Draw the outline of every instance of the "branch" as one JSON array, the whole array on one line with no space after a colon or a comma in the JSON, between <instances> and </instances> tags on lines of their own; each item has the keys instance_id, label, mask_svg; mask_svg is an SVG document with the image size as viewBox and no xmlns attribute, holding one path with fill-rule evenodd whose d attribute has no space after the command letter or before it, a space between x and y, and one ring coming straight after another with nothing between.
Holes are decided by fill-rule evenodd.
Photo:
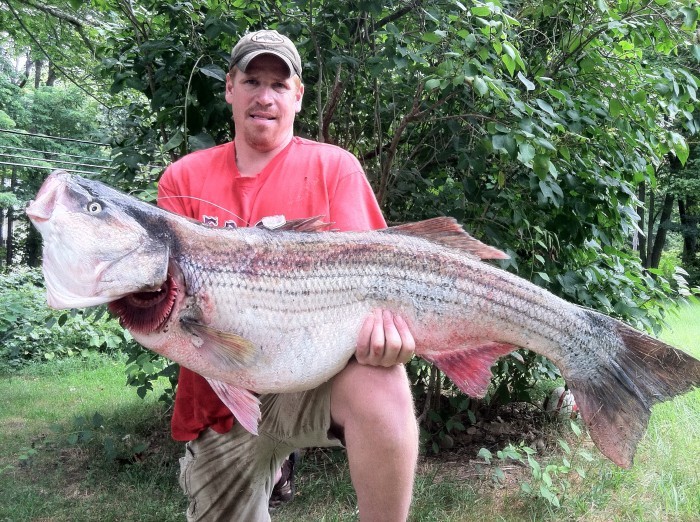
<instances>
[{"instance_id":1,"label":"branch","mask_svg":"<svg viewBox=\"0 0 700 522\"><path fill-rule=\"evenodd\" d=\"M21 27L44 55L51 61L51 57L41 44L31 32L24 23L9 1L7 4L11 12ZM53 66L63 74L65 78L76 86L88 96L96 101L101 105L107 108L111 108L77 82L65 69L53 62Z\"/></svg>"},{"instance_id":2,"label":"branch","mask_svg":"<svg viewBox=\"0 0 700 522\"><path fill-rule=\"evenodd\" d=\"M84 43L93 54L95 51L93 45L84 32L84 23L76 17L57 8L52 6L34 2L33 0L16 0L21 3L32 8L45 13L53 17L66 22L73 26Z\"/></svg>"}]
</instances>

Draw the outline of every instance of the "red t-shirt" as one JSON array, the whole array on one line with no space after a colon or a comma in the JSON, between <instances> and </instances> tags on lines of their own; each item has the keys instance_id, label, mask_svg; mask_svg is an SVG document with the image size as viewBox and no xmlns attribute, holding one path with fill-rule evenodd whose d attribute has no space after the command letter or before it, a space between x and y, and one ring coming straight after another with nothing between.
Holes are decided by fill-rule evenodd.
<instances>
[{"instance_id":1,"label":"red t-shirt","mask_svg":"<svg viewBox=\"0 0 700 522\"><path fill-rule=\"evenodd\" d=\"M353 155L339 147L294 137L288 146L275 157L256 177L241 177L236 165L234 142L189 154L171 165L165 171L158 185L158 205L162 207L214 226L252 226L265 216L284 215L288 220L322 215L336 230L355 231L384 228L386 224L361 166ZM209 427L222 434L233 427L234 417L202 376L183 367L180 371L171 426L173 439L184 441L194 440L204 430Z\"/></svg>"}]
</instances>

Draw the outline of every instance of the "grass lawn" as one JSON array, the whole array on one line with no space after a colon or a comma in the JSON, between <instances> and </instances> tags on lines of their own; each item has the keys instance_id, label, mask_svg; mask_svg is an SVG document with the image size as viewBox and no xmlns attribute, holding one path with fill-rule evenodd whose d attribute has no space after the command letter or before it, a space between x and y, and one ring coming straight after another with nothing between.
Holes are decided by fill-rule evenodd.
<instances>
[{"instance_id":1,"label":"grass lawn","mask_svg":"<svg viewBox=\"0 0 700 522\"><path fill-rule=\"evenodd\" d=\"M185 502L177 484L178 462L183 447L169 439L167 408L150 394L144 402L125 384L124 361L95 357L86 360L72 359L33 366L13 376L0 375L0 521L157 521L184 520ZM585 436L576 437L564 422L537 427L547 436L536 460L544 468L549 463L554 488L559 488L559 508L538 495L526 496L520 489L526 481L537 489L542 482L533 480L532 467L512 461L498 461L489 466L470 449L456 448L437 457L421 457L411 517L412 521L547 521L573 520L594 521L700 521L700 466L696 463L700 454L700 389L655 407L646 436L640 444L633 469L621 470L599 455ZM274 512L273 521L357 521L354 496L343 452L314 450L306 454L300 467L297 494L294 501ZM700 358L700 305L684 308L679 317L672 319L662 338ZM583 448L594 454L591 463L576 455L575 448ZM567 441L573 452L567 456L557 439ZM498 467L504 475L498 484L491 478ZM586 474L582 479L573 469L578 467Z\"/></svg>"}]
</instances>

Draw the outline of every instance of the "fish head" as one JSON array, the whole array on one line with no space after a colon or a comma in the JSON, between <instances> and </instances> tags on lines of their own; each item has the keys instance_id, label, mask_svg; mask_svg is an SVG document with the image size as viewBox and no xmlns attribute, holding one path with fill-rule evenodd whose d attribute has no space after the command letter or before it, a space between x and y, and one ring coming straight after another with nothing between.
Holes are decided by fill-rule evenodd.
<instances>
[{"instance_id":1,"label":"fish head","mask_svg":"<svg viewBox=\"0 0 700 522\"><path fill-rule=\"evenodd\" d=\"M27 215L43 238L43 270L47 292L47 302L51 308L77 308L93 306L113 301L131 293L158 289L166 281L169 255L168 242L148 225L154 222L153 216L159 209L122 193L99 182L85 179L59 170L51 173L26 209Z\"/></svg>"}]
</instances>

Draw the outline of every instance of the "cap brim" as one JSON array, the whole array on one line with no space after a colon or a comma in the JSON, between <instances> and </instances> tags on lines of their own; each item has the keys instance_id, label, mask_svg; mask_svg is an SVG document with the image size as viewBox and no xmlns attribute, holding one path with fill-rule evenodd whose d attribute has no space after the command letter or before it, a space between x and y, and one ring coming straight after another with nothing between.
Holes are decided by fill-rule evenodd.
<instances>
[{"instance_id":1,"label":"cap brim","mask_svg":"<svg viewBox=\"0 0 700 522\"><path fill-rule=\"evenodd\" d=\"M253 51L247 54L237 62L236 66L242 71L245 72L253 59L261 55L267 54L272 55L282 60L288 67L290 77L296 73L295 69L290 59L280 53L278 53L273 50L265 49L260 49L262 50Z\"/></svg>"}]
</instances>

